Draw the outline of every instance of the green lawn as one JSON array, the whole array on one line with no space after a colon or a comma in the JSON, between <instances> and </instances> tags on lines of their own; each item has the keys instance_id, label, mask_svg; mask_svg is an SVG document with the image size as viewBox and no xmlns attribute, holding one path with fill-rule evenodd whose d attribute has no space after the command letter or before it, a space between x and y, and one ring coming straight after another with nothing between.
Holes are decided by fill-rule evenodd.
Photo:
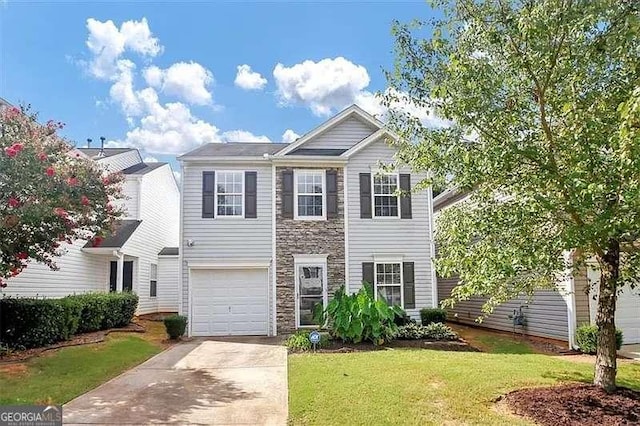
<instances>
[{"instance_id":1,"label":"green lawn","mask_svg":"<svg viewBox=\"0 0 640 426\"><path fill-rule=\"evenodd\" d=\"M507 340L487 342L497 352L511 353L474 353L421 350L394 350L341 354L302 354L289 356L289 411L292 424L321 424L325 425L360 424L378 425L387 424L528 424L520 419L514 418L497 410L493 401L502 394L519 388L553 384L563 381L591 381L593 368L592 364L573 362L539 354L533 354L527 345L513 341L507 346ZM640 364L625 363L620 367L618 379L620 385L640 390Z\"/></svg>"},{"instance_id":2,"label":"green lawn","mask_svg":"<svg viewBox=\"0 0 640 426\"><path fill-rule=\"evenodd\" d=\"M160 352L162 348L158 345L135 335L125 334L113 334L103 343L91 345L65 348L28 361L23 366L17 366L0 371L0 405L7 404L50 403L62 404L87 391L94 388L115 376Z\"/></svg>"}]
</instances>

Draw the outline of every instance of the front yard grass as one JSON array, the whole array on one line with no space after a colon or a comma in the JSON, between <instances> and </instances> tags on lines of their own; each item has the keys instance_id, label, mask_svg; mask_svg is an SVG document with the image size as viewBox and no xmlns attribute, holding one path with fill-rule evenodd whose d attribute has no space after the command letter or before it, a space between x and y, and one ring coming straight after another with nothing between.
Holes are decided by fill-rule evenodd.
<instances>
[{"instance_id":1,"label":"front yard grass","mask_svg":"<svg viewBox=\"0 0 640 426\"><path fill-rule=\"evenodd\" d=\"M512 390L529 387L555 384L564 381L592 381L593 365L573 362L546 355L529 353L484 353L397 349L393 350L340 354L299 354L289 356L289 403L290 421L294 424L318 424L329 425L352 424L530 424L520 418L516 418L496 408L494 401L500 396ZM619 366L618 385L640 390L640 364L625 362ZM526 352L523 347L505 348L503 342L497 345L496 351Z\"/></svg>"},{"instance_id":2,"label":"front yard grass","mask_svg":"<svg viewBox=\"0 0 640 426\"><path fill-rule=\"evenodd\" d=\"M0 366L0 404L62 404L94 388L125 371L139 364L162 350L162 346L155 339L155 333L149 334L114 333L106 337L105 342L89 345L63 348L18 364Z\"/></svg>"}]
</instances>

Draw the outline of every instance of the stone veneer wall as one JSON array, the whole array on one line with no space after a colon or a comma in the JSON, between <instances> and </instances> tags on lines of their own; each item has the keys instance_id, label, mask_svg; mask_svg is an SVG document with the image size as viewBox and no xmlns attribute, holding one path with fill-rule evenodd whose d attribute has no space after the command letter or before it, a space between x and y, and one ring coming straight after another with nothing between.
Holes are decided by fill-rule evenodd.
<instances>
[{"instance_id":1,"label":"stone veneer wall","mask_svg":"<svg viewBox=\"0 0 640 426\"><path fill-rule=\"evenodd\" d=\"M345 282L345 242L344 219L344 192L343 188L344 172L342 168L336 168L337 174L337 195L338 213L337 217L326 221L286 219L282 217L282 171L288 169L283 167L277 167L276 172L276 316L278 334L289 333L295 330L295 282L294 255L328 254L327 263L327 273L328 281L327 286L329 297Z\"/></svg>"}]
</instances>

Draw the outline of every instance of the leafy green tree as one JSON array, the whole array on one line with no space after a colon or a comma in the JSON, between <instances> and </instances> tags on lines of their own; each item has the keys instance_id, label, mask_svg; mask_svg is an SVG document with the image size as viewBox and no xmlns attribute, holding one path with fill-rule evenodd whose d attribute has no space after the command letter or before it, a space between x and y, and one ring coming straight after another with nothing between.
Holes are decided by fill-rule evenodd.
<instances>
[{"instance_id":1,"label":"leafy green tree","mask_svg":"<svg viewBox=\"0 0 640 426\"><path fill-rule=\"evenodd\" d=\"M496 305L522 293L531 294L538 287L549 286L594 257L600 270L596 322L599 330L594 383L608 391L615 389L616 363L615 312L617 292L624 286L638 284L640 213L640 2L628 0L435 0L433 5L442 12L436 20L393 25L396 42L396 67L387 74L392 87L385 101L390 104L402 93L414 106L430 109L453 124L447 128L426 128L420 121L397 110L391 112L390 126L401 138L398 160L431 172L431 178L423 183L450 181L455 188L472 193L470 201L446 210L439 221L436 239L440 249L437 267L443 276L460 275L460 285L453 294L453 300L462 300L476 294L487 298L484 311L489 314Z\"/></svg>"},{"instance_id":2,"label":"leafy green tree","mask_svg":"<svg viewBox=\"0 0 640 426\"><path fill-rule=\"evenodd\" d=\"M71 243L77 239L91 239L95 245L101 244L102 234L109 231L121 213L110 203L121 197L120 190L121 175L107 174L93 161L84 156L55 133L63 127L62 123L50 121L43 125L38 123L35 115L29 113L28 109L0 108L0 286L6 287L7 279L19 275L32 259L56 269L55 258L65 252L62 243Z\"/></svg>"}]
</instances>

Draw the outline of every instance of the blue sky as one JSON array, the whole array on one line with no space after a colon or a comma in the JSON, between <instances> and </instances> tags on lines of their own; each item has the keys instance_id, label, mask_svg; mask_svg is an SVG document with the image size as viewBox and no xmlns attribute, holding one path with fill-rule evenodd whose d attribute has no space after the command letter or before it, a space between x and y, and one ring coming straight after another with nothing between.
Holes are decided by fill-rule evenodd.
<instances>
[{"instance_id":1,"label":"blue sky","mask_svg":"<svg viewBox=\"0 0 640 426\"><path fill-rule=\"evenodd\" d=\"M131 145L140 148L144 155L165 161L204 142L268 140L278 142L291 139L308 131L348 104L356 102L372 113L385 114L373 94L386 88L382 68L389 69L393 63L393 41L390 32L392 19L407 21L416 18L428 18L432 13L424 2L401 3L110 3L21 2L9 0L0 4L0 96L13 103L29 102L45 121L51 118L68 123L63 135L82 145L87 137L106 136L112 146Z\"/></svg>"}]
</instances>

